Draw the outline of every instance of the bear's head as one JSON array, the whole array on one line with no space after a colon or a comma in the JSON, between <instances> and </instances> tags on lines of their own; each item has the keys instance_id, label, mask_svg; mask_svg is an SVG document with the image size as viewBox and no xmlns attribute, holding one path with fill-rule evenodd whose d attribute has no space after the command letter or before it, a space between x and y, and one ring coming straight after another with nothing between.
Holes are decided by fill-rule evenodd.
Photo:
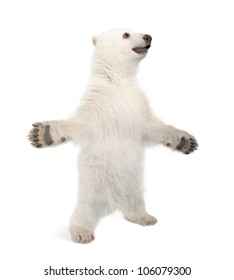
<instances>
[{"instance_id":1,"label":"bear's head","mask_svg":"<svg viewBox=\"0 0 234 280\"><path fill-rule=\"evenodd\" d=\"M93 37L93 43L95 47L94 58L95 61L102 64L107 64L112 67L122 72L136 69L139 61L146 56L147 52L151 45L152 38L150 35L141 33L136 33L129 29L119 29L115 30L109 31Z\"/></svg>"}]
</instances>

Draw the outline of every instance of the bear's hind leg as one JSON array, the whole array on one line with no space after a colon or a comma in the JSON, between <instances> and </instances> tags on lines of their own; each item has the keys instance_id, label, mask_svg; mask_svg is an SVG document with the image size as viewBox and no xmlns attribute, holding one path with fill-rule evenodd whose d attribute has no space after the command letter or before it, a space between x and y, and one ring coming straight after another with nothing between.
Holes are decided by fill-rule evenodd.
<instances>
[{"instance_id":1,"label":"bear's hind leg","mask_svg":"<svg viewBox=\"0 0 234 280\"><path fill-rule=\"evenodd\" d=\"M142 198L138 196L131 195L128 199L126 199L121 203L120 208L126 220L144 226L150 225L154 225L157 221L157 219L153 216L148 214L145 209L145 204L143 198Z\"/></svg>"},{"instance_id":2,"label":"bear's hind leg","mask_svg":"<svg viewBox=\"0 0 234 280\"><path fill-rule=\"evenodd\" d=\"M79 201L75 210L71 218L70 225L70 232L72 240L77 243L88 243L95 240L94 231L100 219L105 216L109 214L113 211L109 204L107 200L101 199L97 196L90 198L83 199Z\"/></svg>"}]
</instances>

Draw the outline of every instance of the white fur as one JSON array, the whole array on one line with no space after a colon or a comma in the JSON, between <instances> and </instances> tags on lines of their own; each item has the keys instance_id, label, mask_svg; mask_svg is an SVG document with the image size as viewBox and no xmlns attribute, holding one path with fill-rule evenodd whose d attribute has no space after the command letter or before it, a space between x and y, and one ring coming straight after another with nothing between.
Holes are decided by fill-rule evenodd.
<instances>
[{"instance_id":1,"label":"white fur","mask_svg":"<svg viewBox=\"0 0 234 280\"><path fill-rule=\"evenodd\" d=\"M95 48L94 52L91 79L80 106L75 114L70 119L66 120L41 123L38 127L42 131L46 124L50 124L50 133L54 142L52 146L61 143L61 136L80 145L81 149L79 157L79 189L77 206L71 218L70 227L72 239L76 242L91 242L94 238L94 230L100 219L116 210L120 210L127 220L144 225L154 224L157 220L146 212L143 197L142 165L143 161L144 146L148 144L155 144L159 143L170 145L173 150L180 143L181 137L193 137L185 132L164 124L154 116L150 109L146 98L135 78L139 61L146 55L133 52L132 48L146 45L143 39L144 34L134 32L130 30L122 29L106 32L93 38ZM130 33L130 38L124 39L122 34L126 32ZM41 132L41 144L47 146L43 141L43 132Z\"/></svg>"}]
</instances>

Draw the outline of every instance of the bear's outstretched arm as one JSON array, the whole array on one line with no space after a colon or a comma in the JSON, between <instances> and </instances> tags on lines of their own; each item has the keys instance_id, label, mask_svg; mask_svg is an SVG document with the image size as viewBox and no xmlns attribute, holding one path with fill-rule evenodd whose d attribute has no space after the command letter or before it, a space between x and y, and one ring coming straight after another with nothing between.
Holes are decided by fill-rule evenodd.
<instances>
[{"instance_id":1,"label":"bear's outstretched arm","mask_svg":"<svg viewBox=\"0 0 234 280\"><path fill-rule=\"evenodd\" d=\"M170 125L167 125L162 122L158 119L152 115L147 115L143 131L143 141L147 144L156 144L160 143L175 150L181 151L182 152L186 154L190 154L190 153L195 151L198 147L198 144L194 136L193 136L185 131L176 128Z\"/></svg>"},{"instance_id":2,"label":"bear's outstretched arm","mask_svg":"<svg viewBox=\"0 0 234 280\"><path fill-rule=\"evenodd\" d=\"M43 122L33 123L33 128L29 131L28 138L33 146L38 148L45 147L49 147L64 143L73 140L79 141L87 133L86 129L86 125L82 123L75 119L69 119L67 120L47 121Z\"/></svg>"}]
</instances>

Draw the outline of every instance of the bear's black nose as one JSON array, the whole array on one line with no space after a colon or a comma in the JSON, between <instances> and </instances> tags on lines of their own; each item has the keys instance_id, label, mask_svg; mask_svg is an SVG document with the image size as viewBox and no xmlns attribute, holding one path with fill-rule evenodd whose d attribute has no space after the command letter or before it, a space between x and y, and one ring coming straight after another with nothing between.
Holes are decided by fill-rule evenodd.
<instances>
[{"instance_id":1,"label":"bear's black nose","mask_svg":"<svg viewBox=\"0 0 234 280\"><path fill-rule=\"evenodd\" d=\"M143 36L143 38L144 40L150 43L152 41L152 37L150 35L146 34Z\"/></svg>"}]
</instances>

